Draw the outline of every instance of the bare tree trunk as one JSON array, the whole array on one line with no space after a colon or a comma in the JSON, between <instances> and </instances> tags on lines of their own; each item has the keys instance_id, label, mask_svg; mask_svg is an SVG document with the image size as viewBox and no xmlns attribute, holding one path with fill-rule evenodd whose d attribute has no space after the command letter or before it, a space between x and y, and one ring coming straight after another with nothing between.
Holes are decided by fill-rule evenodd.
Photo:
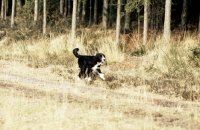
<instances>
[{"instance_id":1,"label":"bare tree trunk","mask_svg":"<svg viewBox=\"0 0 200 130\"><path fill-rule=\"evenodd\" d=\"M185 31L186 29L186 23L188 12L188 0L183 0L183 6L181 18L181 23L182 31Z\"/></svg>"},{"instance_id":2,"label":"bare tree trunk","mask_svg":"<svg viewBox=\"0 0 200 130\"><path fill-rule=\"evenodd\" d=\"M130 30L130 10L128 9L126 10L125 19L124 32L124 33L128 33ZM127 0L127 3L125 4L128 4L132 1L128 0Z\"/></svg>"},{"instance_id":3,"label":"bare tree trunk","mask_svg":"<svg viewBox=\"0 0 200 130\"><path fill-rule=\"evenodd\" d=\"M68 0L68 8L67 6L68 10L68 14L67 14L70 18L71 14L71 4L70 0Z\"/></svg>"},{"instance_id":4,"label":"bare tree trunk","mask_svg":"<svg viewBox=\"0 0 200 130\"><path fill-rule=\"evenodd\" d=\"M138 19L138 39L137 39L139 43L140 39L140 11L139 7L137 7ZM138 4L139 6L139 0L137 0Z\"/></svg>"},{"instance_id":5,"label":"bare tree trunk","mask_svg":"<svg viewBox=\"0 0 200 130\"><path fill-rule=\"evenodd\" d=\"M83 0L82 7L82 22L84 22L86 13L86 4L87 0Z\"/></svg>"},{"instance_id":6,"label":"bare tree trunk","mask_svg":"<svg viewBox=\"0 0 200 130\"><path fill-rule=\"evenodd\" d=\"M80 18L81 10L81 0L76 1L78 2L77 5L78 3L77 14L77 21L80 22Z\"/></svg>"},{"instance_id":7,"label":"bare tree trunk","mask_svg":"<svg viewBox=\"0 0 200 130\"><path fill-rule=\"evenodd\" d=\"M8 7L8 1L6 0L4 0L4 7L5 5L4 12L4 21L6 19Z\"/></svg>"},{"instance_id":8,"label":"bare tree trunk","mask_svg":"<svg viewBox=\"0 0 200 130\"><path fill-rule=\"evenodd\" d=\"M108 26L111 27L112 27L112 23L114 23L113 20L113 16L114 12L113 9L114 11L113 4L114 6L113 2L114 4L114 0L110 0L109 5L109 10L108 14L109 12L108 16L109 16L108 22Z\"/></svg>"},{"instance_id":9,"label":"bare tree trunk","mask_svg":"<svg viewBox=\"0 0 200 130\"><path fill-rule=\"evenodd\" d=\"M171 0L166 0L165 7L165 15L164 26L164 30L163 34L165 42L169 43L170 42L171 32L171 28L170 30L171 23L170 25L171 21Z\"/></svg>"},{"instance_id":10,"label":"bare tree trunk","mask_svg":"<svg viewBox=\"0 0 200 130\"><path fill-rule=\"evenodd\" d=\"M108 0L103 0L103 17L102 15L103 21L102 19L103 23L103 28L105 28L106 30L107 26L107 23L108 19L107 21L108 11Z\"/></svg>"},{"instance_id":11,"label":"bare tree trunk","mask_svg":"<svg viewBox=\"0 0 200 130\"><path fill-rule=\"evenodd\" d=\"M154 0L151 0L151 4L150 9L151 13L150 14L150 27L153 31L154 27L154 23L153 25L154 21L154 13L152 13L154 9L153 10L154 6Z\"/></svg>"},{"instance_id":12,"label":"bare tree trunk","mask_svg":"<svg viewBox=\"0 0 200 130\"><path fill-rule=\"evenodd\" d=\"M199 10L199 18L198 31L198 37L200 40L200 8Z\"/></svg>"},{"instance_id":13,"label":"bare tree trunk","mask_svg":"<svg viewBox=\"0 0 200 130\"><path fill-rule=\"evenodd\" d=\"M130 13L126 13L125 16L125 22L124 29L124 33L128 33L130 30Z\"/></svg>"},{"instance_id":14,"label":"bare tree trunk","mask_svg":"<svg viewBox=\"0 0 200 130\"><path fill-rule=\"evenodd\" d=\"M148 24L148 0L145 0L144 3L144 21L143 34L143 45L145 46L147 43L147 38Z\"/></svg>"},{"instance_id":15,"label":"bare tree trunk","mask_svg":"<svg viewBox=\"0 0 200 130\"><path fill-rule=\"evenodd\" d=\"M71 39L73 42L75 38L76 24L76 16L77 4L77 0L73 0L73 7L72 18L72 22L71 35Z\"/></svg>"},{"instance_id":16,"label":"bare tree trunk","mask_svg":"<svg viewBox=\"0 0 200 130\"><path fill-rule=\"evenodd\" d=\"M5 5L4 0L2 0L1 7L1 18L3 21L4 17L4 8L5 6L4 7L4 3Z\"/></svg>"},{"instance_id":17,"label":"bare tree trunk","mask_svg":"<svg viewBox=\"0 0 200 130\"><path fill-rule=\"evenodd\" d=\"M95 0L94 3L94 23L96 26L97 22L97 13L98 9L97 11L98 5L97 7L98 0Z\"/></svg>"},{"instance_id":18,"label":"bare tree trunk","mask_svg":"<svg viewBox=\"0 0 200 130\"><path fill-rule=\"evenodd\" d=\"M12 0L12 7L11 20L11 28L15 27L14 26L14 21L15 9L15 0Z\"/></svg>"},{"instance_id":19,"label":"bare tree trunk","mask_svg":"<svg viewBox=\"0 0 200 130\"><path fill-rule=\"evenodd\" d=\"M38 16L38 0L35 0L35 4L34 13L34 24L36 25L37 24Z\"/></svg>"},{"instance_id":20,"label":"bare tree trunk","mask_svg":"<svg viewBox=\"0 0 200 130\"><path fill-rule=\"evenodd\" d=\"M64 0L60 0L60 14L63 15L64 9Z\"/></svg>"},{"instance_id":21,"label":"bare tree trunk","mask_svg":"<svg viewBox=\"0 0 200 130\"><path fill-rule=\"evenodd\" d=\"M120 23L121 17L120 13L121 7L121 0L118 0L117 7L117 14L116 27L116 44L120 43L119 42L120 30Z\"/></svg>"},{"instance_id":22,"label":"bare tree trunk","mask_svg":"<svg viewBox=\"0 0 200 130\"><path fill-rule=\"evenodd\" d=\"M16 0L16 6L17 4L16 8L16 12L15 13L17 17L19 14L19 12L22 6L22 4L21 0Z\"/></svg>"},{"instance_id":23,"label":"bare tree trunk","mask_svg":"<svg viewBox=\"0 0 200 130\"><path fill-rule=\"evenodd\" d=\"M92 19L92 4L91 0L90 1L90 10L89 23L89 27L91 25Z\"/></svg>"},{"instance_id":24,"label":"bare tree trunk","mask_svg":"<svg viewBox=\"0 0 200 130\"><path fill-rule=\"evenodd\" d=\"M46 34L46 23L47 25L46 20L47 16L46 11L46 0L43 0L43 34Z\"/></svg>"},{"instance_id":25,"label":"bare tree trunk","mask_svg":"<svg viewBox=\"0 0 200 130\"><path fill-rule=\"evenodd\" d=\"M64 0L64 11L63 16L66 17L67 15L67 0Z\"/></svg>"}]
</instances>

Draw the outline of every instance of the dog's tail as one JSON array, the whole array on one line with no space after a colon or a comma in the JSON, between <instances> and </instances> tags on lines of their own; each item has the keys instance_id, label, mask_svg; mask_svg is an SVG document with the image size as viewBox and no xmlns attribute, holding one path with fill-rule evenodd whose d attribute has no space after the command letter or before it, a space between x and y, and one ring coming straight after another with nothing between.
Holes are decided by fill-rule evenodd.
<instances>
[{"instance_id":1,"label":"dog's tail","mask_svg":"<svg viewBox=\"0 0 200 130\"><path fill-rule=\"evenodd\" d=\"M74 50L73 48L73 53L77 59L78 58L82 55L80 55L78 54L79 48L75 48Z\"/></svg>"}]
</instances>

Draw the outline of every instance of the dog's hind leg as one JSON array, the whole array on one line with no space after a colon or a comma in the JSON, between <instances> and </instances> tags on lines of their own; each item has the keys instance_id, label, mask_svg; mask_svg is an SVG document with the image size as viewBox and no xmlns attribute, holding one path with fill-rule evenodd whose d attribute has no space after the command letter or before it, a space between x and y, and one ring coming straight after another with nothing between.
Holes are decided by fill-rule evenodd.
<instances>
[{"instance_id":1,"label":"dog's hind leg","mask_svg":"<svg viewBox=\"0 0 200 130\"><path fill-rule=\"evenodd\" d=\"M86 69L83 65L83 67L80 67L80 71L78 75L79 78L85 78L86 76L85 71L86 73Z\"/></svg>"},{"instance_id":2,"label":"dog's hind leg","mask_svg":"<svg viewBox=\"0 0 200 130\"><path fill-rule=\"evenodd\" d=\"M92 74L92 69L89 67L87 71L87 73L88 79L87 77L88 82L92 81L91 75L92 77L91 72Z\"/></svg>"}]
</instances>

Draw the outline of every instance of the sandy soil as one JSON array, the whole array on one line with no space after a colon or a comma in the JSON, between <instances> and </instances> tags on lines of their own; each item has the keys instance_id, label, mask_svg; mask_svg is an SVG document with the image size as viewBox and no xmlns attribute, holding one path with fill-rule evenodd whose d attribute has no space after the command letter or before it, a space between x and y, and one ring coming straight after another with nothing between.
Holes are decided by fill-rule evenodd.
<instances>
[{"instance_id":1,"label":"sandy soil","mask_svg":"<svg viewBox=\"0 0 200 130\"><path fill-rule=\"evenodd\" d=\"M85 105L91 107L95 109L99 109L113 113L122 114L124 119L129 124L137 120L143 122L147 117L151 118L151 121L156 125L155 129L179 129L196 130L200 129L200 102L191 102L180 99L173 97L169 97L146 92L143 86L139 87L136 89L126 88L122 88L115 90L110 90L103 88L93 87L92 85L88 86L80 81L76 83L71 83L66 81L60 76L51 72L51 67L38 69L30 68L17 62L0 61L0 92L5 94L5 95L9 94L11 90L16 92L21 96L28 98L40 99L46 96L47 91L50 92L50 98L59 102L60 103L66 102L72 104ZM5 121L3 120L3 116L0 112L0 128L5 125ZM131 128L137 128L137 123L132 123L133 127ZM0 110L3 103L0 102Z\"/></svg>"}]
</instances>

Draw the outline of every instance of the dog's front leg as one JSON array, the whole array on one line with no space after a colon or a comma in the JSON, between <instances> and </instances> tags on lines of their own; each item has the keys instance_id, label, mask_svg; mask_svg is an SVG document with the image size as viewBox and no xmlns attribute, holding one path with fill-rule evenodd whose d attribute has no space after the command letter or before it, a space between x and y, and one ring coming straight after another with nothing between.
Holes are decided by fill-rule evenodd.
<instances>
[{"instance_id":1,"label":"dog's front leg","mask_svg":"<svg viewBox=\"0 0 200 130\"><path fill-rule=\"evenodd\" d=\"M104 80L105 80L104 74L103 73L99 73L99 77Z\"/></svg>"},{"instance_id":2,"label":"dog's front leg","mask_svg":"<svg viewBox=\"0 0 200 130\"><path fill-rule=\"evenodd\" d=\"M100 69L97 69L98 74L101 79L105 80L104 74L102 73Z\"/></svg>"}]
</instances>

